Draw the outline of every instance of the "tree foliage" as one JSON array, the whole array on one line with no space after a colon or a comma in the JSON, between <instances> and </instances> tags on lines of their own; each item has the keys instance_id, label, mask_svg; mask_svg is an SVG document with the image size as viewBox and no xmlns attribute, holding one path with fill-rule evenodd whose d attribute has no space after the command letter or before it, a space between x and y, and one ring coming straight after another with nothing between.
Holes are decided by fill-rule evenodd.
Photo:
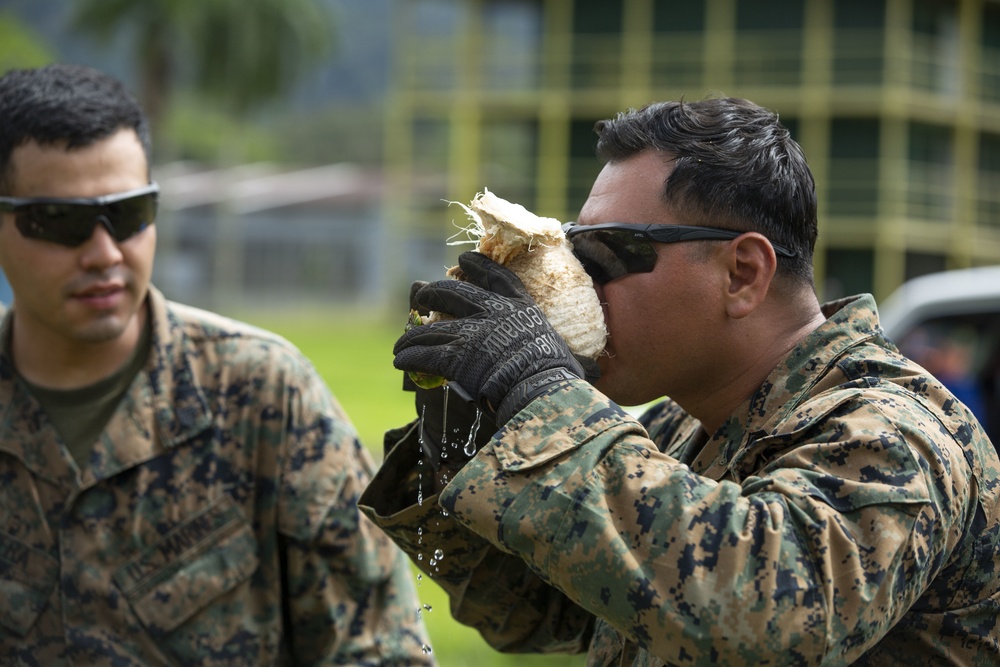
<instances>
[{"instance_id":1,"label":"tree foliage","mask_svg":"<svg viewBox=\"0 0 1000 667\"><path fill-rule=\"evenodd\" d=\"M155 127L161 121L177 86L189 83L196 92L214 101L228 112L243 113L287 91L310 65L329 52L333 43L333 19L320 0L77 0L73 23L76 28L102 42L107 42L121 30L132 35L142 101Z\"/></svg>"},{"instance_id":2,"label":"tree foliage","mask_svg":"<svg viewBox=\"0 0 1000 667\"><path fill-rule=\"evenodd\" d=\"M35 34L22 22L10 12L0 11L0 74L11 69L15 69L37 67L51 62L55 58L41 36Z\"/></svg>"}]
</instances>

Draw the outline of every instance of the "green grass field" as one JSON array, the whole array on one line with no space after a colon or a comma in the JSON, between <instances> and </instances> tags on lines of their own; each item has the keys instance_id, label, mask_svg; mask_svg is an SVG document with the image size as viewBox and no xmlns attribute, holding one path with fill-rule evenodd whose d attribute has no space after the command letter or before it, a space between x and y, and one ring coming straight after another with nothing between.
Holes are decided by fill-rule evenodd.
<instances>
[{"instance_id":1,"label":"green grass field","mask_svg":"<svg viewBox=\"0 0 1000 667\"><path fill-rule=\"evenodd\" d=\"M388 428L406 423L414 416L413 395L401 390L402 374L392 367L392 346L402 331L403 316L398 323L376 318L352 315L335 317L312 314L256 315L251 316L236 314L239 318L278 333L291 341L310 358L352 420L362 440L379 462L382 455L382 433ZM585 664L584 656L515 656L498 653L489 647L476 632L455 622L449 614L447 598L433 581L424 575L418 582L418 593L422 604L432 608L422 614L429 631L434 654L442 667L571 667Z\"/></svg>"}]
</instances>

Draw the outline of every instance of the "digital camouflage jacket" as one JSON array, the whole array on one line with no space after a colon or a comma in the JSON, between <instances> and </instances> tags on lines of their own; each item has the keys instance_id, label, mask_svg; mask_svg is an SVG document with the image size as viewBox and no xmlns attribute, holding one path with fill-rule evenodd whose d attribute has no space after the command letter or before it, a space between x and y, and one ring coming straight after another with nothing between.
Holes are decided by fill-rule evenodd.
<instances>
[{"instance_id":1,"label":"digital camouflage jacket","mask_svg":"<svg viewBox=\"0 0 1000 667\"><path fill-rule=\"evenodd\" d=\"M418 504L414 477L425 479L414 428L390 434L387 445L400 439L359 502L374 519L450 594L454 617L478 629L491 646L511 652L589 652L588 666L723 665L1000 665L1000 465L993 447L966 408L883 337L870 295L825 306L828 321L795 347L758 390L711 438L671 400L658 404L637 421L584 382L575 380L530 403L495 435L437 497L425 495ZM427 556L440 549L432 566Z\"/></svg>"},{"instance_id":2,"label":"digital camouflage jacket","mask_svg":"<svg viewBox=\"0 0 1000 667\"><path fill-rule=\"evenodd\" d=\"M152 352L144 371L138 374L95 447L88 466L79 470L51 424L14 374L6 351L0 364L0 665L80 666L236 665L433 665L421 648L428 643L406 557L357 511L356 499L373 471L372 459L358 443L353 427L307 359L278 336L202 311L166 302L160 293L151 289ZM4 321L1 334L8 350L14 308Z\"/></svg>"}]
</instances>

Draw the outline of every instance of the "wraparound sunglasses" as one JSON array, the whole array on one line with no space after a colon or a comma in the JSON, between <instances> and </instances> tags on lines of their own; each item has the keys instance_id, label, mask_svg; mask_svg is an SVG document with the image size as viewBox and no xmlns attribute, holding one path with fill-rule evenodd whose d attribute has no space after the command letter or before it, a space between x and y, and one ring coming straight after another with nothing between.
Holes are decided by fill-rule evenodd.
<instances>
[{"instance_id":1,"label":"wraparound sunglasses","mask_svg":"<svg viewBox=\"0 0 1000 667\"><path fill-rule=\"evenodd\" d=\"M657 255L653 242L668 243L702 240L729 240L739 237L746 232L727 229L699 226L659 224L609 223L590 225L578 225L574 223L566 223L563 228L572 244L574 253L597 284L602 285L627 274L652 271L656 263ZM777 243L770 242L776 254L787 257L795 257L795 252Z\"/></svg>"},{"instance_id":2,"label":"wraparound sunglasses","mask_svg":"<svg viewBox=\"0 0 1000 667\"><path fill-rule=\"evenodd\" d=\"M159 186L154 182L142 188L93 198L30 198L0 197L0 212L12 213L15 218L15 224L22 235L28 238L52 242L71 247L79 246L91 237L97 224L101 223L117 242L123 242L142 231L154 222L157 213Z\"/></svg>"}]
</instances>

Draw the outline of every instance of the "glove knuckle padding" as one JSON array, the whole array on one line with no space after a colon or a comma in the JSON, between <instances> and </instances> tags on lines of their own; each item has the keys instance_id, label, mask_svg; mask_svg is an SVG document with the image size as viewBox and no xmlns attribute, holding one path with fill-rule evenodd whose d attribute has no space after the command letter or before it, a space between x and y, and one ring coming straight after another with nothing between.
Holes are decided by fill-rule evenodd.
<instances>
[{"instance_id":1,"label":"glove knuckle padding","mask_svg":"<svg viewBox=\"0 0 1000 667\"><path fill-rule=\"evenodd\" d=\"M466 252L459 256L459 265L465 275L467 281L490 291L509 298L527 298L527 291L520 279L513 272L482 254L477 252Z\"/></svg>"},{"instance_id":2,"label":"glove knuckle padding","mask_svg":"<svg viewBox=\"0 0 1000 667\"><path fill-rule=\"evenodd\" d=\"M394 345L393 354L398 356L409 350L427 346L439 346L452 344L461 337L461 333L452 333L448 327L437 327L433 325L414 328L401 335Z\"/></svg>"},{"instance_id":3,"label":"glove knuckle padding","mask_svg":"<svg viewBox=\"0 0 1000 667\"><path fill-rule=\"evenodd\" d=\"M507 269L476 253L464 253L459 262L471 282L447 280L425 285L414 293L414 301L421 306L457 317L412 329L397 342L395 364L397 368L431 373L455 381L474 395L483 407L495 410L516 385L539 373L553 368L571 368L581 377L580 365L531 298L524 291L520 280Z\"/></svg>"},{"instance_id":4,"label":"glove knuckle padding","mask_svg":"<svg viewBox=\"0 0 1000 667\"><path fill-rule=\"evenodd\" d=\"M482 298L465 288L472 287L456 280L444 280L429 284L419 290L414 296L414 300L418 308L444 313L457 317L465 317L480 314L484 308L481 304Z\"/></svg>"},{"instance_id":5,"label":"glove knuckle padding","mask_svg":"<svg viewBox=\"0 0 1000 667\"><path fill-rule=\"evenodd\" d=\"M418 292L429 284L427 281L414 281L411 285L409 295L409 306L411 310L416 310L420 315L425 316L429 314L429 312L426 308L422 308L419 304L416 297Z\"/></svg>"},{"instance_id":6,"label":"glove knuckle padding","mask_svg":"<svg viewBox=\"0 0 1000 667\"><path fill-rule=\"evenodd\" d=\"M464 345L456 341L434 345L417 345L405 348L396 353L394 364L396 368L403 370L426 372L450 378L455 377L456 369L461 367L464 356Z\"/></svg>"}]
</instances>

